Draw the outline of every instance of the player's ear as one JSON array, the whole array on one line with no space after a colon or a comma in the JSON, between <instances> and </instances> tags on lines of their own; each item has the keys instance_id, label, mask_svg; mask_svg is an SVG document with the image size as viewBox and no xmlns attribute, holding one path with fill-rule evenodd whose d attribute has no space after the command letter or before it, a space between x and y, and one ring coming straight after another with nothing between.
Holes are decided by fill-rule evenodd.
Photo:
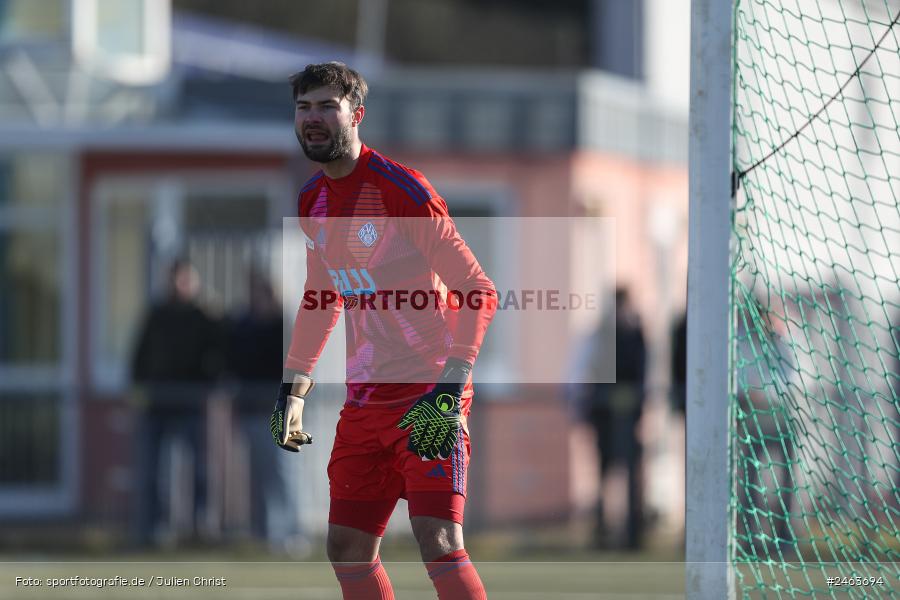
<instances>
[{"instance_id":1,"label":"player's ear","mask_svg":"<svg viewBox=\"0 0 900 600\"><path fill-rule=\"evenodd\" d=\"M352 124L357 127L359 126L365 114L365 109L364 105L360 105L354 112L353 115Z\"/></svg>"}]
</instances>

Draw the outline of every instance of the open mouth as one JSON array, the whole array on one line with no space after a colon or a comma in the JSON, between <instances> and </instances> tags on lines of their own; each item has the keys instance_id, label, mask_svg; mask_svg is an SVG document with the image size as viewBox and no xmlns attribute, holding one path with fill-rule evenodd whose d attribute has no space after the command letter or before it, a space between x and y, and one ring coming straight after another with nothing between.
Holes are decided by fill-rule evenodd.
<instances>
[{"instance_id":1,"label":"open mouth","mask_svg":"<svg viewBox=\"0 0 900 600\"><path fill-rule=\"evenodd\" d=\"M328 141L329 135L324 131L316 129L311 130L307 130L304 136L307 142L312 143L323 143Z\"/></svg>"}]
</instances>

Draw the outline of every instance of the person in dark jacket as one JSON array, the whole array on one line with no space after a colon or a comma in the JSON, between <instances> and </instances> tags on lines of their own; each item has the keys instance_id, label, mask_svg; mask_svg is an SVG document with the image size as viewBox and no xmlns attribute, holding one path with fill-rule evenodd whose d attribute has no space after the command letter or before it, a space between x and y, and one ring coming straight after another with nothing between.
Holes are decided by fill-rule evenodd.
<instances>
[{"instance_id":1,"label":"person in dark jacket","mask_svg":"<svg viewBox=\"0 0 900 600\"><path fill-rule=\"evenodd\" d=\"M174 529L182 527L194 528L199 522L200 512L205 505L206 487L205 467L206 453L204 418L204 403L223 366L220 327L198 304L199 278L193 266L186 259L178 259L170 266L167 296L150 309L140 329L132 363L132 378L141 401L138 425L139 450L138 463L137 535L140 545L159 540L162 535L175 533ZM178 489L189 514L176 516L171 494L162 494L161 476L178 477L177 473L162 467L161 454L165 442L187 460L182 461L193 482L187 489Z\"/></svg>"},{"instance_id":2,"label":"person in dark jacket","mask_svg":"<svg viewBox=\"0 0 900 600\"><path fill-rule=\"evenodd\" d=\"M597 526L595 543L598 547L621 546L631 549L639 548L643 524L640 462L642 449L637 433L637 426L642 414L645 390L646 350L640 319L631 302L626 288L617 288L615 295L615 383L596 383L585 386L584 418L595 429L598 448L602 494L606 495L608 477L613 467L622 466L627 473L627 511L623 539L611 538L607 528L603 496L598 503L597 510ZM593 360L608 360L601 348L593 351ZM606 336L600 335L595 338L601 342ZM609 323L602 323L600 327L609 327Z\"/></svg>"},{"instance_id":3,"label":"person in dark jacket","mask_svg":"<svg viewBox=\"0 0 900 600\"><path fill-rule=\"evenodd\" d=\"M250 455L251 511L251 522L253 533L267 541L270 549L273 553L297 557L304 555L310 546L301 529L297 472L298 466L292 457L273 444L269 428L269 419L272 408L271 382L281 379L285 348L283 328L283 311L270 282L259 270L251 270L248 279L249 302L247 308L231 320L227 329L226 371L236 384L236 403L242 431L247 441Z\"/></svg>"},{"instance_id":4,"label":"person in dark jacket","mask_svg":"<svg viewBox=\"0 0 900 600\"><path fill-rule=\"evenodd\" d=\"M671 373L672 407L678 414L684 417L686 410L687 355L687 314L683 313L677 322L672 334L671 347Z\"/></svg>"}]
</instances>

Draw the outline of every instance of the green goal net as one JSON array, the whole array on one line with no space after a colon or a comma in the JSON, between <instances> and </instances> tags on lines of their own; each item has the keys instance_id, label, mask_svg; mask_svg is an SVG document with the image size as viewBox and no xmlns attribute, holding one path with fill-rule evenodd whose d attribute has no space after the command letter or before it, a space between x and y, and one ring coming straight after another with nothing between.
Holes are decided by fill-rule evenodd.
<instances>
[{"instance_id":1,"label":"green goal net","mask_svg":"<svg viewBox=\"0 0 900 600\"><path fill-rule=\"evenodd\" d=\"M730 450L732 474L730 549L738 598L850 597L867 598L900 596L900 402L900 49L900 0L737 0L734 11L733 77L734 210L732 243L731 418Z\"/></svg>"}]
</instances>

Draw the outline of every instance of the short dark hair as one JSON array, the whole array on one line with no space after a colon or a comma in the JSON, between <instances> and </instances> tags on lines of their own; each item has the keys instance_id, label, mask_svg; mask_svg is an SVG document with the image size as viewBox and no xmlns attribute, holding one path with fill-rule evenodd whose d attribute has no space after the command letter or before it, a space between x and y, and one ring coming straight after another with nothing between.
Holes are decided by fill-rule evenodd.
<instances>
[{"instance_id":1,"label":"short dark hair","mask_svg":"<svg viewBox=\"0 0 900 600\"><path fill-rule=\"evenodd\" d=\"M341 98L348 98L353 110L359 108L365 101L368 91L368 85L360 74L343 63L335 61L307 65L304 70L294 74L289 79L295 101L298 94L304 94L313 89L321 87L334 87L341 91Z\"/></svg>"},{"instance_id":2,"label":"short dark hair","mask_svg":"<svg viewBox=\"0 0 900 600\"><path fill-rule=\"evenodd\" d=\"M188 269L194 269L194 266L187 255L178 255L170 262L168 272L171 281L182 271Z\"/></svg>"}]
</instances>

